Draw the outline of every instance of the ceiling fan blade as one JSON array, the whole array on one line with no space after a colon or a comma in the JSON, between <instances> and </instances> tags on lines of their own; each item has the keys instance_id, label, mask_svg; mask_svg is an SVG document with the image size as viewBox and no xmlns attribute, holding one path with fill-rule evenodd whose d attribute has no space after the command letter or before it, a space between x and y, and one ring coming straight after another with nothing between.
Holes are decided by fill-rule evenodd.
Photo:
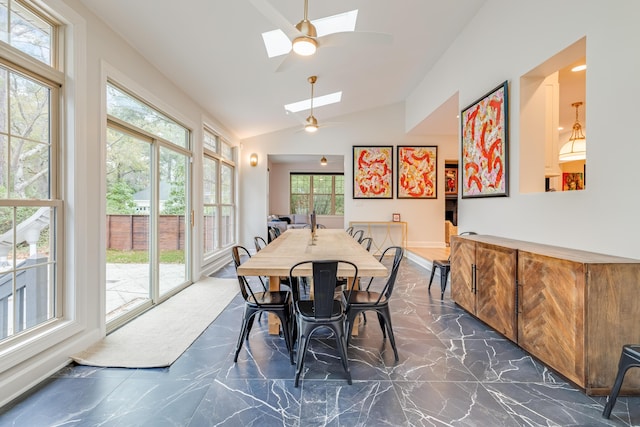
<instances>
[{"instance_id":1,"label":"ceiling fan blade","mask_svg":"<svg viewBox=\"0 0 640 427\"><path fill-rule=\"evenodd\" d=\"M300 57L292 52L287 53L274 71L279 72L285 71L293 67L296 63L297 62L302 60L306 58Z\"/></svg>"},{"instance_id":2,"label":"ceiling fan blade","mask_svg":"<svg viewBox=\"0 0 640 427\"><path fill-rule=\"evenodd\" d=\"M290 23L283 15L266 0L250 0L251 4L266 18L275 26L283 31L290 39L294 39L302 34L297 29L294 24Z\"/></svg>"},{"instance_id":3,"label":"ceiling fan blade","mask_svg":"<svg viewBox=\"0 0 640 427\"><path fill-rule=\"evenodd\" d=\"M317 38L316 40L319 46L326 47L348 45L354 45L354 46L370 44L387 44L393 42L393 36L385 33L369 32L356 32L343 32L333 33Z\"/></svg>"}]
</instances>

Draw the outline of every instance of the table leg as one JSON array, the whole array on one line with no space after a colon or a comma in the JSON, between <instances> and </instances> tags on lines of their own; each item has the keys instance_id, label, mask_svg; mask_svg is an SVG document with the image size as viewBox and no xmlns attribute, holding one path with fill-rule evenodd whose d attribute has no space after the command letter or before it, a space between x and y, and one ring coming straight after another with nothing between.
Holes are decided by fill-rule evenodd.
<instances>
[{"instance_id":1,"label":"table leg","mask_svg":"<svg viewBox=\"0 0 640 427\"><path fill-rule=\"evenodd\" d=\"M273 313L269 313L268 320L269 330L269 334L274 335L279 335L280 327L280 321L278 317ZM280 291L280 276L269 276L269 291Z\"/></svg>"}]
</instances>

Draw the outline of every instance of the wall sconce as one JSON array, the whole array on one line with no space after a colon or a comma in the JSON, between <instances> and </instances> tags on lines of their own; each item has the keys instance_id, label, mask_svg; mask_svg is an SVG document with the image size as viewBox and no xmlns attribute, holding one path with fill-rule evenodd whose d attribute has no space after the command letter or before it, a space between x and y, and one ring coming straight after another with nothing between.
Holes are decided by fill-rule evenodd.
<instances>
[{"instance_id":1,"label":"wall sconce","mask_svg":"<svg viewBox=\"0 0 640 427\"><path fill-rule=\"evenodd\" d=\"M323 156L320 161L320 163L322 166L326 166L327 165L327 161L326 157Z\"/></svg>"},{"instance_id":2,"label":"wall sconce","mask_svg":"<svg viewBox=\"0 0 640 427\"><path fill-rule=\"evenodd\" d=\"M258 156L256 153L252 153L250 156L250 165L253 167L257 166L258 162Z\"/></svg>"}]
</instances>

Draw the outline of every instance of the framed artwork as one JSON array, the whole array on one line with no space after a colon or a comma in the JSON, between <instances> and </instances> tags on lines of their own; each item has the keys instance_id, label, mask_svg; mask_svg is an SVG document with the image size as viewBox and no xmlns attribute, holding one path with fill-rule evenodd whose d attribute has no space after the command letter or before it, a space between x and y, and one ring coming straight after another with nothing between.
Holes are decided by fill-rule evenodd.
<instances>
[{"instance_id":1,"label":"framed artwork","mask_svg":"<svg viewBox=\"0 0 640 427\"><path fill-rule=\"evenodd\" d=\"M460 174L461 178L460 185L463 198L499 196L508 196L508 82L506 81L461 111L462 158Z\"/></svg>"},{"instance_id":2,"label":"framed artwork","mask_svg":"<svg viewBox=\"0 0 640 427\"><path fill-rule=\"evenodd\" d=\"M584 190L584 184L583 173L562 173L562 191L567 191Z\"/></svg>"},{"instance_id":3,"label":"framed artwork","mask_svg":"<svg viewBox=\"0 0 640 427\"><path fill-rule=\"evenodd\" d=\"M451 167L445 167L445 195L457 195L458 191L458 169L456 166L455 168Z\"/></svg>"},{"instance_id":4,"label":"framed artwork","mask_svg":"<svg viewBox=\"0 0 640 427\"><path fill-rule=\"evenodd\" d=\"M389 199L393 198L393 146L353 146L353 199Z\"/></svg>"},{"instance_id":5,"label":"framed artwork","mask_svg":"<svg viewBox=\"0 0 640 427\"><path fill-rule=\"evenodd\" d=\"M433 199L437 198L437 146L397 146L397 153L398 174L397 189L397 198L420 199Z\"/></svg>"}]
</instances>

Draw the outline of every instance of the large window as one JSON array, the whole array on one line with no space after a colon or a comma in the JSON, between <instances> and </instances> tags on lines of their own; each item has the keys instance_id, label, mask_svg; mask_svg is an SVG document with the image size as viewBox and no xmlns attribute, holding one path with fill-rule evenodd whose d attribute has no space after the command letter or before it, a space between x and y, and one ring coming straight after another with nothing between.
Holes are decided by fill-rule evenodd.
<instances>
[{"instance_id":1,"label":"large window","mask_svg":"<svg viewBox=\"0 0 640 427\"><path fill-rule=\"evenodd\" d=\"M60 273L62 236L59 232L61 223L62 205L58 180L59 137L60 133L58 108L65 76L55 67L59 53L54 43L57 27L45 14L41 14L34 8L27 9L17 1L0 1L0 110L0 341L22 334L63 314Z\"/></svg>"},{"instance_id":2,"label":"large window","mask_svg":"<svg viewBox=\"0 0 640 427\"><path fill-rule=\"evenodd\" d=\"M235 215L236 211L235 194L235 174L234 151L233 147L212 131L204 129L203 188L203 250L205 258L221 249L229 247L235 243Z\"/></svg>"},{"instance_id":3,"label":"large window","mask_svg":"<svg viewBox=\"0 0 640 427\"><path fill-rule=\"evenodd\" d=\"M291 192L290 197L291 209L291 213L296 214L307 214L315 210L317 215L344 215L344 176L341 174L290 174L290 186Z\"/></svg>"}]
</instances>

